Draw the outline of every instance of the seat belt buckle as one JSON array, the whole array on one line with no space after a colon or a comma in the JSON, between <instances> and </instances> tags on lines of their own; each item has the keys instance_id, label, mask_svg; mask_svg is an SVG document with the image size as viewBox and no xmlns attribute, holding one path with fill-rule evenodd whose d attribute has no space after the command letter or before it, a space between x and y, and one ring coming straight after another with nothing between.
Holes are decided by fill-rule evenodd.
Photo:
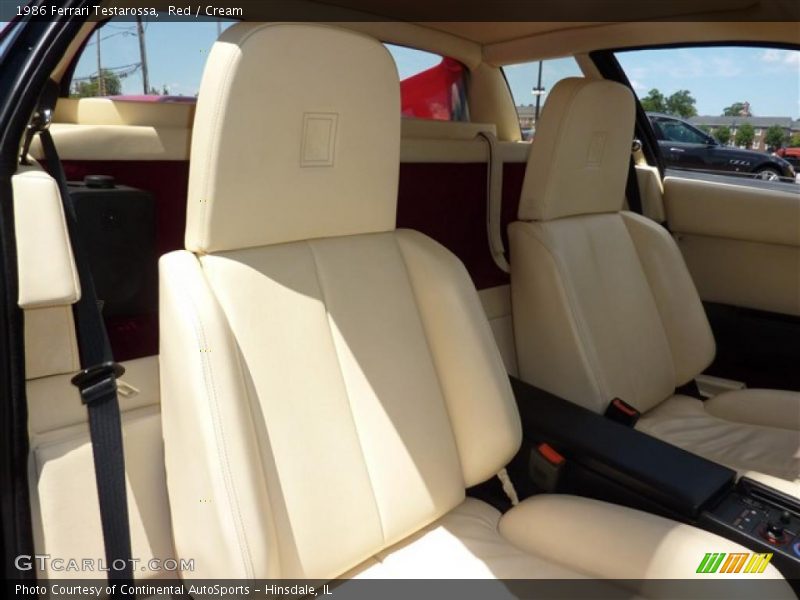
<instances>
[{"instance_id":1,"label":"seat belt buckle","mask_svg":"<svg viewBox=\"0 0 800 600\"><path fill-rule=\"evenodd\" d=\"M605 411L604 416L609 419L630 427L633 427L639 419L641 414L637 409L619 398L614 398Z\"/></svg>"},{"instance_id":2,"label":"seat belt buckle","mask_svg":"<svg viewBox=\"0 0 800 600\"><path fill-rule=\"evenodd\" d=\"M547 492L552 492L557 489L563 468L566 464L566 458L547 443L540 443L530 451L530 455L528 468L531 479L536 486L540 489Z\"/></svg>"},{"instance_id":3,"label":"seat belt buckle","mask_svg":"<svg viewBox=\"0 0 800 600\"><path fill-rule=\"evenodd\" d=\"M83 404L88 405L107 399L117 392L117 379L124 374L125 368L117 362L109 361L82 370L71 378L71 383L76 386L79 390Z\"/></svg>"}]
</instances>

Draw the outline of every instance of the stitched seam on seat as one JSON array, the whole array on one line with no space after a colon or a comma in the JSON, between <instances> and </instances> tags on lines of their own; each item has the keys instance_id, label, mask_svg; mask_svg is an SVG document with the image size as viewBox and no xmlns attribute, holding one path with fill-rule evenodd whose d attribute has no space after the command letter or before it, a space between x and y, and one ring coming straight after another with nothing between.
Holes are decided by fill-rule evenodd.
<instances>
[{"instance_id":1,"label":"stitched seam on seat","mask_svg":"<svg viewBox=\"0 0 800 600\"><path fill-rule=\"evenodd\" d=\"M661 424L677 420L686 421L687 414L669 415L663 418L657 413L646 413L649 418L640 419L637 428L640 424L645 426L641 430L649 435L683 448L707 459L723 464L734 470L754 470L775 477L784 478L775 473L775 461L765 462L758 458L746 458L747 465L737 466L737 460L731 461L729 455L722 448L697 448L703 443L695 441L688 443L688 448L686 442L672 442L673 432L664 433L660 431L656 431ZM707 419L725 424L732 424L756 431L762 430L766 433L776 429L783 431L793 431L765 425L732 421L708 412L703 401L691 398L692 402L701 403L702 414L693 413L688 417L694 420ZM793 470L789 475L796 475L797 470ZM677 397L673 396L662 405ZM781 466L785 467L786 463Z\"/></svg>"},{"instance_id":2,"label":"stitched seam on seat","mask_svg":"<svg viewBox=\"0 0 800 600\"><path fill-rule=\"evenodd\" d=\"M72 325L72 331L70 331L68 336L69 338L68 342L70 357L70 368L73 369L78 365L78 369L80 364L77 345L77 335L70 335L72 334L76 334L75 325L72 309L72 305L61 307L66 313Z\"/></svg>"},{"instance_id":3,"label":"stitched seam on seat","mask_svg":"<svg viewBox=\"0 0 800 600\"><path fill-rule=\"evenodd\" d=\"M673 371L673 383L677 385L678 374L670 338L664 318L657 299L651 279L645 266L635 239L631 232L631 229L625 216L620 212L625 230L632 245L639 265L655 308L656 313L658 316L662 331L672 363ZM666 398L659 401L663 402Z\"/></svg>"},{"instance_id":4,"label":"stitched seam on seat","mask_svg":"<svg viewBox=\"0 0 800 600\"><path fill-rule=\"evenodd\" d=\"M580 84L576 83L566 100L563 110L561 112L555 135L555 146L548 162L548 171L553 171L552 167L553 161L558 154L562 145L562 131L566 128L564 116L569 112L579 93L583 88ZM543 192L541 220L550 220L550 216L546 217L550 209L550 188L554 185L552 176L547 178Z\"/></svg>"},{"instance_id":5,"label":"stitched seam on seat","mask_svg":"<svg viewBox=\"0 0 800 600\"><path fill-rule=\"evenodd\" d=\"M434 353L429 342L430 334L422 317L419 307L421 303L407 264L407 260L398 236L398 229L392 232L392 237L399 254L414 301L416 306L418 321L424 334L424 342L433 365L440 394L441 399L446 413L448 417L448 424L452 435L453 441L461 470L462 479L466 486L466 478L464 472L464 468L458 442L458 438L453 427L454 422L443 386L440 373Z\"/></svg>"},{"instance_id":6,"label":"stitched seam on seat","mask_svg":"<svg viewBox=\"0 0 800 600\"><path fill-rule=\"evenodd\" d=\"M580 337L578 341L579 352L586 357L588 366L592 372L592 384L601 401L610 401L607 382L605 382L604 375L597 356L592 338L588 333L588 329L581 312L575 305L573 297L577 295L571 284L570 279L564 275L565 269L563 263L538 236L533 227L527 225L523 231L543 249L550 258L556 268L556 272L559 276L558 281L567 301L567 307ZM588 348L581 343L580 339L586 339Z\"/></svg>"},{"instance_id":7,"label":"stitched seam on seat","mask_svg":"<svg viewBox=\"0 0 800 600\"><path fill-rule=\"evenodd\" d=\"M250 387L245 376L245 368L243 362L243 355L237 343L235 353L235 359L244 394L247 402L248 412L251 418L251 422L255 424L255 419L257 414L254 410L255 403L250 393ZM267 496L267 501L270 502L268 481L267 470L264 464L261 452L256 452L256 458L259 462L260 471L264 479ZM276 543L280 544L277 525L275 521L271 505L266 508L269 514L269 518ZM275 549L273 560L277 562L276 571L280 574L282 568L280 547ZM259 441L258 429L253 425L253 434L255 439ZM267 430L267 435L268 439L263 442L269 444L269 434Z\"/></svg>"},{"instance_id":8,"label":"stitched seam on seat","mask_svg":"<svg viewBox=\"0 0 800 600\"><path fill-rule=\"evenodd\" d=\"M248 544L244 530L244 525L230 467L230 462L227 453L225 432L220 419L219 402L213 370L206 352L201 352L201 363L203 367L203 379L206 390L207 404L213 416L212 422L216 440L215 448L217 452L219 466L222 471L228 503L232 510L232 514L236 536L244 566L250 578L254 578L254 570ZM190 318L199 350L208 349L207 339L201 316L196 304L188 291L188 286L178 286L177 292L182 295L191 307ZM183 279L184 275L179 269L179 277Z\"/></svg>"},{"instance_id":9,"label":"stitched seam on seat","mask_svg":"<svg viewBox=\"0 0 800 600\"><path fill-rule=\"evenodd\" d=\"M60 217L62 233L66 241L69 248L69 268L71 276L73 288L75 291L76 302L81 298L81 288L79 275L77 271L77 267L69 240L70 236L64 211L64 203L65 199L61 199L61 191L55 179L51 179L53 186L58 197L61 201L58 206Z\"/></svg>"},{"instance_id":10,"label":"stitched seam on seat","mask_svg":"<svg viewBox=\"0 0 800 600\"><path fill-rule=\"evenodd\" d=\"M384 516L378 501L369 467L356 420L350 395L336 342L334 338L331 323L332 317L329 311L325 291L320 272L314 245L309 239L304 242L308 247L311 255L316 277L325 311L329 331L329 335L333 349L349 410L354 431L362 458L364 468L373 497L374 505L379 518L380 533L384 546L387 542L383 520Z\"/></svg>"},{"instance_id":11,"label":"stitched seam on seat","mask_svg":"<svg viewBox=\"0 0 800 600\"><path fill-rule=\"evenodd\" d=\"M218 124L224 112L221 108L224 96L229 89L228 83L234 72L232 65L239 55L233 52L225 64L225 74L217 91L215 109L211 126L211 132L206 155L206 168L202 175L201 196L201 207L200 222L201 226L199 240L199 244L203 251L207 250L209 234L208 229L208 207L210 203L209 180L213 154L220 137ZM194 201L199 201L195 197Z\"/></svg>"}]
</instances>

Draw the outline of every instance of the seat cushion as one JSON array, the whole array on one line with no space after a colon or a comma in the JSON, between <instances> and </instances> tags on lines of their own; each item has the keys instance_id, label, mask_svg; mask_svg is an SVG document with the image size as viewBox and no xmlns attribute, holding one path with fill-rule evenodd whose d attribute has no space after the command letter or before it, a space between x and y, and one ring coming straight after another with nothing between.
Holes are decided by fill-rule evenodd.
<instances>
[{"instance_id":1,"label":"seat cushion","mask_svg":"<svg viewBox=\"0 0 800 600\"><path fill-rule=\"evenodd\" d=\"M705 402L691 397L676 395L642 416L636 428L653 436L736 470L742 474L800 498L800 430L798 424L800 409L800 393L771 390L742 390L721 394Z\"/></svg>"},{"instance_id":2,"label":"seat cushion","mask_svg":"<svg viewBox=\"0 0 800 600\"><path fill-rule=\"evenodd\" d=\"M649 514L586 498L564 495L539 495L526 500L503 515L486 503L470 498L443 517L405 540L381 552L341 578L420 579L610 579L606 597L670 597L669 587L662 580L695 578L697 566L709 549L719 552L740 552L746 550L733 542L693 527ZM775 597L793 597L791 590L776 582ZM780 579L778 571L770 565L764 576ZM594 595L603 591L596 580L591 587ZM625 532L623 544L619 544L618 532Z\"/></svg>"},{"instance_id":3,"label":"seat cushion","mask_svg":"<svg viewBox=\"0 0 800 600\"><path fill-rule=\"evenodd\" d=\"M708 575L697 574L697 567L705 555L710 551L727 553L748 552L745 548L729 540L691 526L647 513L582 497L550 494L528 498L503 516L499 523L500 534L513 545L534 555L546 557L554 563L570 566L591 577L608 580L634 594L650 598L677 598L676 589L669 581L703 579ZM767 593L772 597L794 597L792 590L782 581L775 581ZM766 579L781 579L780 572L770 564L763 574ZM736 574L720 576L729 578L744 577Z\"/></svg>"},{"instance_id":4,"label":"seat cushion","mask_svg":"<svg viewBox=\"0 0 800 600\"><path fill-rule=\"evenodd\" d=\"M502 514L493 507L479 500L467 498L464 502L440 519L401 542L381 552L346 575L342 578L378 578L487 579L544 578L561 579L584 578L588 576L572 568L558 565L546 557L529 553L511 544L500 534L498 527Z\"/></svg>"}]
</instances>

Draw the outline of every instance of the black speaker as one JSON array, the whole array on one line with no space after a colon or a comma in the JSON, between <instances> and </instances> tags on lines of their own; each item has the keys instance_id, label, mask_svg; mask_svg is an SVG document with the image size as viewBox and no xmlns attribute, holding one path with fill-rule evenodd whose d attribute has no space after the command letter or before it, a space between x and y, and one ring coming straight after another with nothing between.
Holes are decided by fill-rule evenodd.
<instances>
[{"instance_id":1,"label":"black speaker","mask_svg":"<svg viewBox=\"0 0 800 600\"><path fill-rule=\"evenodd\" d=\"M81 182L69 182L69 190L75 206L79 234L88 257L98 297L104 317L139 315L157 312L157 257L155 251L155 207L153 195L145 191L116 184L112 176L90 175Z\"/></svg>"}]
</instances>

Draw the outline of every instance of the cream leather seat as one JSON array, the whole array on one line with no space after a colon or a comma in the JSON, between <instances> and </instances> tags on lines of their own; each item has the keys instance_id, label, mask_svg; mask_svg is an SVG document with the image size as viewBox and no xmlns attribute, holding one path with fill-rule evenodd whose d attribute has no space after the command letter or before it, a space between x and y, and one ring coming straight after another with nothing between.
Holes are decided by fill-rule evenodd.
<instances>
[{"instance_id":1,"label":"cream leather seat","mask_svg":"<svg viewBox=\"0 0 800 600\"><path fill-rule=\"evenodd\" d=\"M704 552L742 549L726 540L665 519L582 498L544 496L527 500L503 516L487 504L465 497L465 488L491 478L518 450L521 426L506 374L474 288L462 264L444 248L417 232L395 229L400 117L398 76L387 51L374 39L326 26L237 24L226 31L211 52L200 92L193 138L186 248L161 258L161 367L165 459L177 556L195 558L195 569L183 577L202 578L467 577L569 578L587 576L620 578L692 577ZM592 537L592 545L564 541L580 534Z\"/></svg>"},{"instance_id":2,"label":"cream leather seat","mask_svg":"<svg viewBox=\"0 0 800 600\"><path fill-rule=\"evenodd\" d=\"M676 388L692 380L712 362L716 346L701 303L676 243L664 228L622 208L634 121L634 99L627 88L612 82L573 78L558 83L547 100L530 154L517 221L510 226L513 319L520 375L524 380L601 414L616 396L644 413L636 428L800 497L800 393L769 390L747 390L725 393L707 401L674 394Z\"/></svg>"}]
</instances>

